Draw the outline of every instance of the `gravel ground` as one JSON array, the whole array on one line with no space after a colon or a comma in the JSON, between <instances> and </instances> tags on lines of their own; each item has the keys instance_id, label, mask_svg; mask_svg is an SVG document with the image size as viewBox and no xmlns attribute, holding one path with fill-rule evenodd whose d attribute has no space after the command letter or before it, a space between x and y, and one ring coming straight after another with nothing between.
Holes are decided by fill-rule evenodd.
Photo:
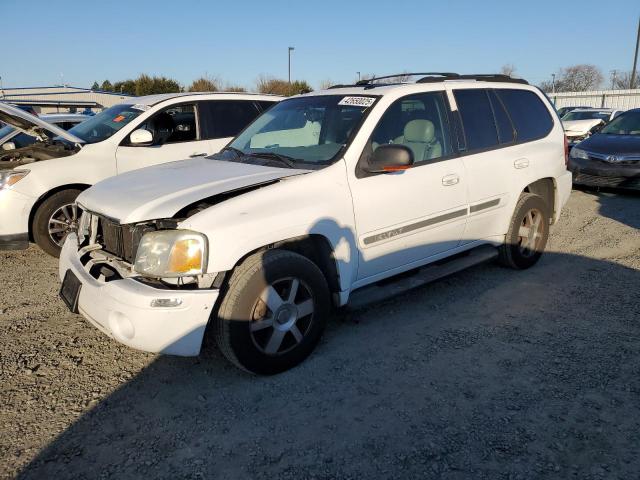
<instances>
[{"instance_id":1,"label":"gravel ground","mask_svg":"<svg viewBox=\"0 0 640 480\"><path fill-rule=\"evenodd\" d=\"M640 196L574 191L560 223L552 229L549 251L535 268L520 273L491 265L480 266L332 323L317 351L298 368L275 377L252 377L232 367L215 351L198 359L161 357L123 348L67 310L57 298L56 262L33 247L23 252L0 253L0 478L316 478L443 478L448 479L637 478L640 464Z\"/></svg>"}]
</instances>

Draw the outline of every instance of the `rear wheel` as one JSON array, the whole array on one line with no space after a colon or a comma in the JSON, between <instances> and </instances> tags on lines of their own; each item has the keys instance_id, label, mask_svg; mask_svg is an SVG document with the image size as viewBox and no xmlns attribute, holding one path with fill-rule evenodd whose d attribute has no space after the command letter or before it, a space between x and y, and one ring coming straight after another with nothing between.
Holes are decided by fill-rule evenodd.
<instances>
[{"instance_id":1,"label":"rear wheel","mask_svg":"<svg viewBox=\"0 0 640 480\"><path fill-rule=\"evenodd\" d=\"M313 351L321 336L330 312L330 298L328 286L320 269L307 258L296 253L284 250L268 250L251 256L235 269L229 281L228 287L214 320L217 342L220 349L229 360L241 368L256 374L275 374L291 368L301 362Z\"/></svg>"},{"instance_id":2,"label":"rear wheel","mask_svg":"<svg viewBox=\"0 0 640 480\"><path fill-rule=\"evenodd\" d=\"M78 222L81 212L75 201L81 190L73 189L59 191L46 199L39 207L34 215L33 224L33 236L36 244L47 253L55 257L59 257L62 246L66 237L69 233L77 231Z\"/></svg>"},{"instance_id":3,"label":"rear wheel","mask_svg":"<svg viewBox=\"0 0 640 480\"><path fill-rule=\"evenodd\" d=\"M510 226L505 238L505 244L501 246L499 260L502 265L516 269L525 269L534 265L540 258L546 246L549 232L549 208L545 201L540 196L529 193L523 193L520 197L513 214Z\"/></svg>"}]
</instances>

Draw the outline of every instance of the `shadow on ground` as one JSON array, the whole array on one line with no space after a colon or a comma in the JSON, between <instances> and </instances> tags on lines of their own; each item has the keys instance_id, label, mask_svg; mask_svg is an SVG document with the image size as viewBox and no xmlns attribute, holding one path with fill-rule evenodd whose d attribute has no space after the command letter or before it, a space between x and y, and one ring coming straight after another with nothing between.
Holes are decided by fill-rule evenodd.
<instances>
[{"instance_id":1,"label":"shadow on ground","mask_svg":"<svg viewBox=\"0 0 640 480\"><path fill-rule=\"evenodd\" d=\"M577 256L547 253L535 268L517 273L491 264L477 267L369 309L333 321L317 351L297 369L272 377L252 377L229 365L217 351L197 359L161 357L78 420L50 444L19 474L19 478L308 478L570 478L634 477L640 469L637 446L640 441L640 303L637 296L640 279L638 271L614 263Z\"/></svg>"},{"instance_id":2,"label":"shadow on ground","mask_svg":"<svg viewBox=\"0 0 640 480\"><path fill-rule=\"evenodd\" d=\"M634 210L626 208L629 201L640 199L640 191L625 190L608 188L599 188L581 187L580 190L588 194L597 196L600 204L599 213L604 216L612 219L636 229L640 229L640 210L636 209Z\"/></svg>"}]
</instances>

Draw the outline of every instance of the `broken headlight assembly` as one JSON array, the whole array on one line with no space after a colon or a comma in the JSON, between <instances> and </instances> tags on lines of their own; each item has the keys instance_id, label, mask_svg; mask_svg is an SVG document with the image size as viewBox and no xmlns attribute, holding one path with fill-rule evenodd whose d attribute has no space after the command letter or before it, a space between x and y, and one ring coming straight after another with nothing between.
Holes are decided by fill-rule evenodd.
<instances>
[{"instance_id":1,"label":"broken headlight assembly","mask_svg":"<svg viewBox=\"0 0 640 480\"><path fill-rule=\"evenodd\" d=\"M175 278L201 275L206 271L207 253L207 238L202 234L187 230L161 230L145 233L140 242L137 251L133 269L142 276L153 278Z\"/></svg>"}]
</instances>

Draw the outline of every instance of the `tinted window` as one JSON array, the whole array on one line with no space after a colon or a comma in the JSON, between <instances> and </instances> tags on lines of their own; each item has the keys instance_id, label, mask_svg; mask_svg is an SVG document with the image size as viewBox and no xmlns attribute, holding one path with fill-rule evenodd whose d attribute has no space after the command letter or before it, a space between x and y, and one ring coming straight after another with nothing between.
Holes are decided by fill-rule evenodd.
<instances>
[{"instance_id":1,"label":"tinted window","mask_svg":"<svg viewBox=\"0 0 640 480\"><path fill-rule=\"evenodd\" d=\"M493 114L487 91L483 89L470 89L466 90L454 90L454 94L458 108L462 121L467 144L467 151L490 148L498 144L498 136Z\"/></svg>"},{"instance_id":2,"label":"tinted window","mask_svg":"<svg viewBox=\"0 0 640 480\"><path fill-rule=\"evenodd\" d=\"M195 117L195 104L179 104L170 106L157 113L136 128L149 130L153 135L154 145L158 145L191 141L194 141L198 139Z\"/></svg>"},{"instance_id":3,"label":"tinted window","mask_svg":"<svg viewBox=\"0 0 640 480\"><path fill-rule=\"evenodd\" d=\"M517 132L517 142L524 142L540 138L546 136L552 128L553 122L548 110L540 98L533 92L525 90L505 89L495 90L498 95L507 109ZM566 115L563 119L567 119Z\"/></svg>"},{"instance_id":4,"label":"tinted window","mask_svg":"<svg viewBox=\"0 0 640 480\"><path fill-rule=\"evenodd\" d=\"M257 101L258 104L263 111L267 110L277 102L271 101Z\"/></svg>"},{"instance_id":5,"label":"tinted window","mask_svg":"<svg viewBox=\"0 0 640 480\"><path fill-rule=\"evenodd\" d=\"M381 144L400 144L409 147L414 155L414 161L418 163L443 157L452 154L446 105L442 93L433 92L413 95L399 99L388 108L373 131L370 141L371 153Z\"/></svg>"},{"instance_id":6,"label":"tinted window","mask_svg":"<svg viewBox=\"0 0 640 480\"><path fill-rule=\"evenodd\" d=\"M514 129L501 101L497 97L494 91L489 91L489 95L491 103L498 132L498 138L500 143L508 143L514 140Z\"/></svg>"},{"instance_id":7,"label":"tinted window","mask_svg":"<svg viewBox=\"0 0 640 480\"><path fill-rule=\"evenodd\" d=\"M242 101L236 100L222 101L208 101L199 103L201 127L204 139L212 139L234 137L256 118L260 112L252 101Z\"/></svg>"}]
</instances>

